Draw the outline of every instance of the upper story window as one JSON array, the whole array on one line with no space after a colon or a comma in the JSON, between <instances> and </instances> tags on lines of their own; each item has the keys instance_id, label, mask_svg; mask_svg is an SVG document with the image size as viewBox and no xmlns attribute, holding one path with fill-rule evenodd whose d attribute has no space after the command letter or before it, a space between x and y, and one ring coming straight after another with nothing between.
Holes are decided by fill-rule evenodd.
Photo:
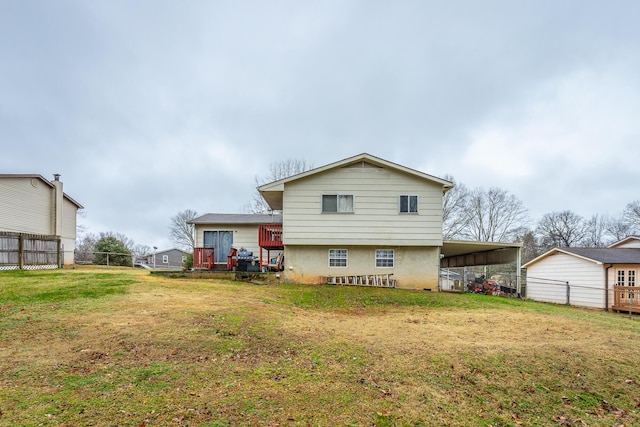
<instances>
[{"instance_id":1,"label":"upper story window","mask_svg":"<svg viewBox=\"0 0 640 427\"><path fill-rule=\"evenodd\" d=\"M418 213L418 195L400 195L399 202L400 207L399 208L400 213Z\"/></svg>"},{"instance_id":2,"label":"upper story window","mask_svg":"<svg viewBox=\"0 0 640 427\"><path fill-rule=\"evenodd\" d=\"M354 213L354 195L339 195L335 194L333 195L322 195L322 213Z\"/></svg>"}]
</instances>

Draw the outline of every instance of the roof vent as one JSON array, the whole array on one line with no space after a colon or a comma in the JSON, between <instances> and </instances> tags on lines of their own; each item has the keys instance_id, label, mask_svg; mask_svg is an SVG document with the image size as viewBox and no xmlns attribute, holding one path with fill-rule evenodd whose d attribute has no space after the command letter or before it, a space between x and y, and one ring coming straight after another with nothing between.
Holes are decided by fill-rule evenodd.
<instances>
[{"instance_id":1,"label":"roof vent","mask_svg":"<svg viewBox=\"0 0 640 427\"><path fill-rule=\"evenodd\" d=\"M57 174L53 174L54 178L54 181L60 181L60 176L62 175L55 173Z\"/></svg>"}]
</instances>

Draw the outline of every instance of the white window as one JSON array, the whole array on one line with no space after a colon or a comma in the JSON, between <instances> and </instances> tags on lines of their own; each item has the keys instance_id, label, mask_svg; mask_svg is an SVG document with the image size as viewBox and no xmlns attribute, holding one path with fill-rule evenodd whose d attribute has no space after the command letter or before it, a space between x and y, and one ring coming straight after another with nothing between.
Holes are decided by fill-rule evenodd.
<instances>
[{"instance_id":1,"label":"white window","mask_svg":"<svg viewBox=\"0 0 640 427\"><path fill-rule=\"evenodd\" d=\"M322 195L322 213L354 213L354 195L339 195L335 194L333 195Z\"/></svg>"},{"instance_id":2,"label":"white window","mask_svg":"<svg viewBox=\"0 0 640 427\"><path fill-rule=\"evenodd\" d=\"M183 264L184 262L185 264L187 257L183 255L181 258Z\"/></svg>"},{"instance_id":3,"label":"white window","mask_svg":"<svg viewBox=\"0 0 640 427\"><path fill-rule=\"evenodd\" d=\"M622 270L618 270L617 273L617 286L625 286L625 272Z\"/></svg>"},{"instance_id":4,"label":"white window","mask_svg":"<svg viewBox=\"0 0 640 427\"><path fill-rule=\"evenodd\" d=\"M329 267L347 267L348 253L346 249L329 249Z\"/></svg>"},{"instance_id":5,"label":"white window","mask_svg":"<svg viewBox=\"0 0 640 427\"><path fill-rule=\"evenodd\" d=\"M635 270L629 270L628 273L628 286L635 286Z\"/></svg>"},{"instance_id":6,"label":"white window","mask_svg":"<svg viewBox=\"0 0 640 427\"><path fill-rule=\"evenodd\" d=\"M418 213L418 195L400 195L399 202L400 207L399 208L400 213Z\"/></svg>"},{"instance_id":7,"label":"white window","mask_svg":"<svg viewBox=\"0 0 640 427\"><path fill-rule=\"evenodd\" d=\"M377 249L375 253L375 263L376 267L390 268L394 268L394 250L390 249Z\"/></svg>"},{"instance_id":8,"label":"white window","mask_svg":"<svg viewBox=\"0 0 640 427\"><path fill-rule=\"evenodd\" d=\"M163 261L161 261L165 264L168 264L169 260L169 256L167 255L163 255Z\"/></svg>"}]
</instances>

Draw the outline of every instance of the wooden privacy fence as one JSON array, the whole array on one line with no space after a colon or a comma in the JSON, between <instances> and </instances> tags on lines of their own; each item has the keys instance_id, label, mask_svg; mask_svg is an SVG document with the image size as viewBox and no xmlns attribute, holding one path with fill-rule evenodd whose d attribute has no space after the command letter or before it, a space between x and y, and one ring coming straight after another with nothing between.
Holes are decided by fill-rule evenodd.
<instances>
[{"instance_id":1,"label":"wooden privacy fence","mask_svg":"<svg viewBox=\"0 0 640 427\"><path fill-rule=\"evenodd\" d=\"M59 268L62 264L62 259L61 242L60 238L55 236L26 234L24 233L0 232L0 270L31 269L44 269Z\"/></svg>"}]
</instances>

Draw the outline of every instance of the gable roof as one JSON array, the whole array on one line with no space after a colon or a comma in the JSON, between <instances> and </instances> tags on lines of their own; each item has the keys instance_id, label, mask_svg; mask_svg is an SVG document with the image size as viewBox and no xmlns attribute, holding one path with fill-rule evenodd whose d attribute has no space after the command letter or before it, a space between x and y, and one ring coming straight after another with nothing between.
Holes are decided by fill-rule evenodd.
<instances>
[{"instance_id":1,"label":"gable roof","mask_svg":"<svg viewBox=\"0 0 640 427\"><path fill-rule=\"evenodd\" d=\"M0 178L16 178L37 179L41 181L51 188L55 188L53 184L48 180L39 174L0 174ZM68 200L73 204L79 209L84 209L84 206L83 206L72 198L67 194L63 192L63 197Z\"/></svg>"},{"instance_id":2,"label":"gable roof","mask_svg":"<svg viewBox=\"0 0 640 427\"><path fill-rule=\"evenodd\" d=\"M631 235L619 241L613 243L608 246L608 248L613 248L624 244L630 242L628 241L636 240L640 241L640 236L636 235Z\"/></svg>"},{"instance_id":3,"label":"gable roof","mask_svg":"<svg viewBox=\"0 0 640 427\"><path fill-rule=\"evenodd\" d=\"M319 174L334 169L363 162L369 163L373 165L401 172L432 182L437 183L442 185L445 192L454 187L454 184L450 181L409 168L366 153L362 153L357 155L294 175L259 186L258 190L272 209L277 210L282 210L282 194L286 183L303 179L309 176Z\"/></svg>"},{"instance_id":4,"label":"gable roof","mask_svg":"<svg viewBox=\"0 0 640 427\"><path fill-rule=\"evenodd\" d=\"M186 222L190 224L235 224L239 225L246 224L259 224L282 223L282 215L262 214L233 214L213 213L209 213Z\"/></svg>"},{"instance_id":5,"label":"gable roof","mask_svg":"<svg viewBox=\"0 0 640 427\"><path fill-rule=\"evenodd\" d=\"M536 258L523 265L523 268L527 268L532 265L548 257L558 253L562 253L589 261L598 264L640 264L640 248L580 248L572 247L570 248L555 248Z\"/></svg>"}]
</instances>

